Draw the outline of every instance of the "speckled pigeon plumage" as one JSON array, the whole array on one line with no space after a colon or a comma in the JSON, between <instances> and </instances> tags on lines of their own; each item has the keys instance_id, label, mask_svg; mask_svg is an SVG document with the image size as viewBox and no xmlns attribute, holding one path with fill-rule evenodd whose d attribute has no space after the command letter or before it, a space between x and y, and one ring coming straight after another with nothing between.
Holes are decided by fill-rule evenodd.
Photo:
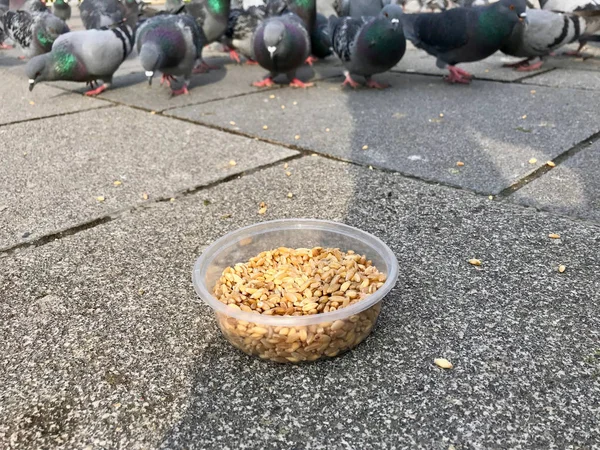
<instances>
[{"instance_id":1,"label":"speckled pigeon plumage","mask_svg":"<svg viewBox=\"0 0 600 450\"><path fill-rule=\"evenodd\" d=\"M358 84L352 79L352 75L359 75L365 77L368 86L378 88L387 87L372 80L371 75L388 71L399 62L406 50L406 41L404 36L401 22L402 10L399 5L386 5L376 17L357 19L349 17L339 18L332 15L329 19L330 32L332 37L333 49L346 68L345 74L346 78L343 84L357 88Z\"/></svg>"},{"instance_id":2,"label":"speckled pigeon plumage","mask_svg":"<svg viewBox=\"0 0 600 450\"><path fill-rule=\"evenodd\" d=\"M527 9L528 23L516 26L508 42L500 50L508 55L527 58L523 61L507 65L521 71L538 70L543 64L543 58L550 53L567 44L582 39L582 36L592 35L600 30L600 13L594 16L583 17L572 14L567 14L535 9ZM534 64L530 61L539 57L539 61Z\"/></svg>"},{"instance_id":3,"label":"speckled pigeon plumage","mask_svg":"<svg viewBox=\"0 0 600 450\"><path fill-rule=\"evenodd\" d=\"M67 33L69 29L65 22L60 19L49 12L35 13L20 10L18 11L7 11L2 17L2 25L5 35L12 39L15 43L23 52L25 56L30 58L50 51L55 40L62 34Z\"/></svg>"},{"instance_id":4,"label":"speckled pigeon plumage","mask_svg":"<svg viewBox=\"0 0 600 450\"><path fill-rule=\"evenodd\" d=\"M2 17L9 9L9 1L11 0L0 0L0 49L7 49L12 48L4 43L5 38L6 40L6 36L3 29L2 22Z\"/></svg>"},{"instance_id":5,"label":"speckled pigeon plumage","mask_svg":"<svg viewBox=\"0 0 600 450\"><path fill-rule=\"evenodd\" d=\"M47 5L46 5L45 1L39 0L27 0L23 5L21 9L22 10L30 12L43 12L48 11Z\"/></svg>"},{"instance_id":6,"label":"speckled pigeon plumage","mask_svg":"<svg viewBox=\"0 0 600 450\"><path fill-rule=\"evenodd\" d=\"M94 29L77 31L62 35L55 41L51 52L34 58L27 63L25 70L30 81L30 91L38 82L64 80L89 83L92 88L86 95L96 95L107 89L112 82L113 75L132 50L134 42L134 33L131 27L124 23L115 28L98 30ZM104 84L95 88L96 80L102 80Z\"/></svg>"},{"instance_id":7,"label":"speckled pigeon plumage","mask_svg":"<svg viewBox=\"0 0 600 450\"><path fill-rule=\"evenodd\" d=\"M600 10L600 0L539 0L541 9L558 12L592 11Z\"/></svg>"},{"instance_id":8,"label":"speckled pigeon plumage","mask_svg":"<svg viewBox=\"0 0 600 450\"><path fill-rule=\"evenodd\" d=\"M141 63L151 85L153 75L157 71L163 72L161 84L166 81L170 86L171 81L175 80L174 76L183 76L184 82L183 87L177 90L172 89L173 95L186 94L194 65L197 59L201 59L203 47L206 43L205 37L197 23L192 16L185 14L178 15L162 15L156 16L146 21L140 26L137 36L137 48Z\"/></svg>"},{"instance_id":9,"label":"speckled pigeon plumage","mask_svg":"<svg viewBox=\"0 0 600 450\"><path fill-rule=\"evenodd\" d=\"M71 16L71 7L68 2L68 0L55 0L52 7L52 11L54 15L65 21L69 20Z\"/></svg>"},{"instance_id":10,"label":"speckled pigeon plumage","mask_svg":"<svg viewBox=\"0 0 600 450\"><path fill-rule=\"evenodd\" d=\"M238 52L249 60L253 60L254 58L252 47L252 42L254 33L258 26L265 19L265 12L264 8L254 7L254 6L247 9L232 9L229 16L228 27L221 41L230 51L230 57L240 63Z\"/></svg>"},{"instance_id":11,"label":"speckled pigeon plumage","mask_svg":"<svg viewBox=\"0 0 600 450\"><path fill-rule=\"evenodd\" d=\"M193 0L185 5L185 12L190 15L193 16L204 34L207 43L211 43L220 39L227 29L230 10L230 0Z\"/></svg>"},{"instance_id":12,"label":"speckled pigeon plumage","mask_svg":"<svg viewBox=\"0 0 600 450\"><path fill-rule=\"evenodd\" d=\"M333 53L332 48L331 35L328 20L324 15L317 13L316 23L310 37L311 39L311 54L317 58L325 58L329 56Z\"/></svg>"},{"instance_id":13,"label":"speckled pigeon plumage","mask_svg":"<svg viewBox=\"0 0 600 450\"><path fill-rule=\"evenodd\" d=\"M454 83L469 83L472 77L469 73L454 66L459 63L479 61L491 55L501 48L510 37L515 26L526 18L526 8L524 0L501 0L490 5L486 6L468 8L460 7L437 13L404 14L402 21L405 35L415 46L438 58L436 62L439 68L446 68L450 71L445 80Z\"/></svg>"},{"instance_id":14,"label":"speckled pigeon plumage","mask_svg":"<svg viewBox=\"0 0 600 450\"><path fill-rule=\"evenodd\" d=\"M79 7L81 19L86 29L99 29L103 27L107 27L121 22L126 16L126 9L124 4L117 0L83 0Z\"/></svg>"},{"instance_id":15,"label":"speckled pigeon plumage","mask_svg":"<svg viewBox=\"0 0 600 450\"><path fill-rule=\"evenodd\" d=\"M286 74L290 81L290 85L296 87L308 87L313 85L309 83L304 83L296 78L296 70L300 67L310 54L310 38L304 21L293 13L287 13L281 16L268 18L260 24L254 35L253 50L256 60L261 66L270 72L262 81L253 83L256 87L272 86L274 77L280 74Z\"/></svg>"}]
</instances>

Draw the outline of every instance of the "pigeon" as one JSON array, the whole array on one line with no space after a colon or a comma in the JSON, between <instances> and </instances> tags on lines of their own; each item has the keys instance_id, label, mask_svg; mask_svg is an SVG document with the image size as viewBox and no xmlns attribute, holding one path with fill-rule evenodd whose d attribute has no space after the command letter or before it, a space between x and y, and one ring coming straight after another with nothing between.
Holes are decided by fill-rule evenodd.
<instances>
[{"instance_id":1,"label":"pigeon","mask_svg":"<svg viewBox=\"0 0 600 450\"><path fill-rule=\"evenodd\" d=\"M98 95L111 85L113 75L132 50L135 36L132 27L124 23L111 29L96 29L76 31L62 35L54 42L51 52L32 58L25 67L25 71L29 79L29 86L30 92L37 83L44 81L54 81L61 80L83 82L90 84L91 88L85 95L91 96ZM102 80L104 84L96 86L98 80Z\"/></svg>"},{"instance_id":2,"label":"pigeon","mask_svg":"<svg viewBox=\"0 0 600 450\"><path fill-rule=\"evenodd\" d=\"M228 50L232 59L240 64L240 59L238 51L247 59L247 63L251 64L255 64L252 48L252 41L255 30L265 17L265 9L253 6L247 9L231 9L229 17L228 26L226 31L221 40Z\"/></svg>"},{"instance_id":3,"label":"pigeon","mask_svg":"<svg viewBox=\"0 0 600 450\"><path fill-rule=\"evenodd\" d=\"M69 20L71 16L71 7L68 2L68 0L55 0L53 4L53 14L65 21Z\"/></svg>"},{"instance_id":4,"label":"pigeon","mask_svg":"<svg viewBox=\"0 0 600 450\"><path fill-rule=\"evenodd\" d=\"M501 48L510 37L515 26L526 18L526 11L525 0L502 0L487 6L468 8L460 7L437 13L404 14L402 18L404 34L415 46L438 58L436 62L439 68L446 68L450 71L445 80L452 83L470 83L472 75L462 69L455 67L457 63L479 61L491 55Z\"/></svg>"},{"instance_id":5,"label":"pigeon","mask_svg":"<svg viewBox=\"0 0 600 450\"><path fill-rule=\"evenodd\" d=\"M183 0L166 0L165 5L165 11L172 13L174 13L180 9L184 4Z\"/></svg>"},{"instance_id":6,"label":"pigeon","mask_svg":"<svg viewBox=\"0 0 600 450\"><path fill-rule=\"evenodd\" d=\"M219 40L227 30L230 11L230 0L193 0L185 5L185 12L194 17L204 36L205 45ZM194 73L198 73L205 72L212 69L218 69L218 67L212 66L200 59L200 64L194 69Z\"/></svg>"},{"instance_id":7,"label":"pigeon","mask_svg":"<svg viewBox=\"0 0 600 450\"><path fill-rule=\"evenodd\" d=\"M540 0L540 9L558 12L573 13L583 13L600 11L600 0ZM576 50L565 53L572 56L581 56L581 51L588 41L598 41L600 37L596 36L587 36L579 40L579 48Z\"/></svg>"},{"instance_id":8,"label":"pigeon","mask_svg":"<svg viewBox=\"0 0 600 450\"><path fill-rule=\"evenodd\" d=\"M22 5L24 6L20 9L22 10L30 12L43 12L48 11L45 0L28 0Z\"/></svg>"},{"instance_id":9,"label":"pigeon","mask_svg":"<svg viewBox=\"0 0 600 450\"><path fill-rule=\"evenodd\" d=\"M290 86L306 88L312 86L312 83L304 83L295 77L296 71L310 55L310 38L304 21L294 13L286 13L281 16L272 17L268 18L260 24L255 33L253 43L253 52L257 62L270 73L262 80L252 84L258 87L266 87L274 85L273 78L279 74L286 74L290 82Z\"/></svg>"},{"instance_id":10,"label":"pigeon","mask_svg":"<svg viewBox=\"0 0 600 450\"><path fill-rule=\"evenodd\" d=\"M515 68L519 71L530 71L540 69L544 62L544 57L560 47L580 39L586 35L592 35L600 30L600 12L594 16L581 17L576 15L559 13L550 11L534 9L527 9L527 23L516 26L509 40L500 50L508 55L527 58L525 60L504 66ZM540 59L536 63L531 63L532 59Z\"/></svg>"},{"instance_id":11,"label":"pigeon","mask_svg":"<svg viewBox=\"0 0 600 450\"><path fill-rule=\"evenodd\" d=\"M327 19L324 15L317 13L316 23L311 35L311 54L316 58L322 59L330 56L333 52L331 47L332 47L331 37L329 29L329 24Z\"/></svg>"},{"instance_id":12,"label":"pigeon","mask_svg":"<svg viewBox=\"0 0 600 450\"><path fill-rule=\"evenodd\" d=\"M348 16L355 19L359 19L364 16L371 17L377 16L386 4L391 4L390 0L334 0L333 4L333 8L339 17L344 17Z\"/></svg>"},{"instance_id":13,"label":"pigeon","mask_svg":"<svg viewBox=\"0 0 600 450\"><path fill-rule=\"evenodd\" d=\"M131 27L135 27L138 18L139 10L138 4L135 0L123 3L117 0L83 0L79 6L81 19L86 29L98 29L120 23L125 19Z\"/></svg>"},{"instance_id":14,"label":"pigeon","mask_svg":"<svg viewBox=\"0 0 600 450\"><path fill-rule=\"evenodd\" d=\"M0 0L0 49L11 49L12 47L13 46L6 45L4 42L6 36L3 29L2 24L2 17L9 9L9 0Z\"/></svg>"},{"instance_id":15,"label":"pigeon","mask_svg":"<svg viewBox=\"0 0 600 450\"><path fill-rule=\"evenodd\" d=\"M179 15L158 15L142 23L137 34L137 48L140 60L150 85L156 71L162 72L161 85L165 82L171 87L171 82L176 80L173 76L184 76L183 87L176 90L172 88L172 95L189 94L187 89L196 59L201 59L202 50L206 42L204 35L193 17L186 14Z\"/></svg>"},{"instance_id":16,"label":"pigeon","mask_svg":"<svg viewBox=\"0 0 600 450\"><path fill-rule=\"evenodd\" d=\"M269 0L266 5L266 13L268 17L280 16L289 13L294 13L303 21L310 38L314 35L314 31L316 24L316 14L317 16L316 0ZM318 59L309 54L306 60L307 64L311 65Z\"/></svg>"},{"instance_id":17,"label":"pigeon","mask_svg":"<svg viewBox=\"0 0 600 450\"><path fill-rule=\"evenodd\" d=\"M2 26L4 33L16 43L21 49L26 57L30 58L50 51L55 40L62 34L67 33L69 29L65 22L49 12L33 13L22 10L16 11L7 11L2 17Z\"/></svg>"},{"instance_id":18,"label":"pigeon","mask_svg":"<svg viewBox=\"0 0 600 450\"><path fill-rule=\"evenodd\" d=\"M399 5L386 5L376 17L357 19L349 17L339 18L332 15L329 19L329 25L332 38L333 49L346 68L344 85L349 85L354 88L358 87L358 83L351 78L353 74L364 76L368 87L379 88L389 87L370 79L373 74L385 72L398 63L406 51L406 43L401 22L402 10Z\"/></svg>"}]
</instances>

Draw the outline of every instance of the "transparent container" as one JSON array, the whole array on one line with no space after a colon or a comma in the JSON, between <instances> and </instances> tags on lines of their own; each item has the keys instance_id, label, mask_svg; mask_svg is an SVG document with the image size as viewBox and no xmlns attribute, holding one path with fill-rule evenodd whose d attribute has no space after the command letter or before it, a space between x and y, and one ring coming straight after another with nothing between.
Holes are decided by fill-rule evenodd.
<instances>
[{"instance_id":1,"label":"transparent container","mask_svg":"<svg viewBox=\"0 0 600 450\"><path fill-rule=\"evenodd\" d=\"M234 346L248 354L282 363L296 363L337 356L355 347L371 333L379 314L382 300L395 284L398 276L398 262L389 247L373 235L341 223L309 219L287 219L258 223L227 234L208 247L196 261L193 271L193 284L197 293L215 312L218 324L224 335ZM276 316L247 312L229 307L213 296L214 287L226 267L245 262L262 252L279 247L302 248L324 247L337 248L345 252L352 250L372 261L379 271L386 274L387 280L377 291L358 302L336 311L303 316Z\"/></svg>"}]
</instances>

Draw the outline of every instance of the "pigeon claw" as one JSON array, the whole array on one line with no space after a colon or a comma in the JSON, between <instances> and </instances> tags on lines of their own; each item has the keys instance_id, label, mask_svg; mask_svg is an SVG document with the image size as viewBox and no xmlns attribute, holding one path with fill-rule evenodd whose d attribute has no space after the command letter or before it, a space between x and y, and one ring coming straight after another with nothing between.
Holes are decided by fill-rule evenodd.
<instances>
[{"instance_id":1,"label":"pigeon claw","mask_svg":"<svg viewBox=\"0 0 600 450\"><path fill-rule=\"evenodd\" d=\"M305 63L311 66L316 62L318 61L318 58L315 57L311 55L310 57L309 55L305 61Z\"/></svg>"},{"instance_id":2,"label":"pigeon claw","mask_svg":"<svg viewBox=\"0 0 600 450\"><path fill-rule=\"evenodd\" d=\"M13 48L12 46L2 43L0 45L0 49L8 50Z\"/></svg>"},{"instance_id":3,"label":"pigeon claw","mask_svg":"<svg viewBox=\"0 0 600 450\"><path fill-rule=\"evenodd\" d=\"M449 75L444 78L447 82L454 84L454 83L465 84L470 84L472 77L472 75L465 71L454 66L449 66L447 67L449 71Z\"/></svg>"},{"instance_id":4,"label":"pigeon claw","mask_svg":"<svg viewBox=\"0 0 600 450\"><path fill-rule=\"evenodd\" d=\"M345 75L346 77L343 83L342 82L342 86L344 86L348 85L355 89L360 86L360 84L352 79L349 73L346 73Z\"/></svg>"},{"instance_id":5,"label":"pigeon claw","mask_svg":"<svg viewBox=\"0 0 600 450\"><path fill-rule=\"evenodd\" d=\"M229 51L229 55L230 59L234 61L239 64L241 63L241 60L239 55L237 51L233 49L230 49Z\"/></svg>"},{"instance_id":6,"label":"pigeon claw","mask_svg":"<svg viewBox=\"0 0 600 450\"><path fill-rule=\"evenodd\" d=\"M272 78L271 77L267 77L263 79L263 80L252 83L253 86L258 87L271 87L275 85L275 84Z\"/></svg>"},{"instance_id":7,"label":"pigeon claw","mask_svg":"<svg viewBox=\"0 0 600 450\"><path fill-rule=\"evenodd\" d=\"M513 63L506 63L501 67L512 68L518 68L527 65L529 65L530 58L529 58Z\"/></svg>"},{"instance_id":8,"label":"pigeon claw","mask_svg":"<svg viewBox=\"0 0 600 450\"><path fill-rule=\"evenodd\" d=\"M299 78L296 78L292 79L289 85L290 87L303 88L305 89L310 87L314 86L314 83L305 83L298 79Z\"/></svg>"},{"instance_id":9,"label":"pigeon claw","mask_svg":"<svg viewBox=\"0 0 600 450\"><path fill-rule=\"evenodd\" d=\"M537 70L541 68L544 62L543 61L539 61L533 64L528 64L520 66L519 66L515 69L518 71L524 72L529 71L533 71Z\"/></svg>"},{"instance_id":10,"label":"pigeon claw","mask_svg":"<svg viewBox=\"0 0 600 450\"><path fill-rule=\"evenodd\" d=\"M185 95L189 95L189 92L187 88L187 85L184 84L183 87L177 90L172 90L171 94L173 95L171 96Z\"/></svg>"},{"instance_id":11,"label":"pigeon claw","mask_svg":"<svg viewBox=\"0 0 600 450\"><path fill-rule=\"evenodd\" d=\"M165 83L170 87L172 81L176 81L175 77L171 75L168 75L163 73L161 77L160 84L160 85L164 85L162 84Z\"/></svg>"},{"instance_id":12,"label":"pigeon claw","mask_svg":"<svg viewBox=\"0 0 600 450\"><path fill-rule=\"evenodd\" d=\"M369 87L377 89L385 89L390 87L390 85L386 83L379 83L371 79L370 79L366 81L366 86Z\"/></svg>"},{"instance_id":13,"label":"pigeon claw","mask_svg":"<svg viewBox=\"0 0 600 450\"><path fill-rule=\"evenodd\" d=\"M251 59L247 59L245 63L247 65L257 65L260 64L256 61Z\"/></svg>"},{"instance_id":14,"label":"pigeon claw","mask_svg":"<svg viewBox=\"0 0 600 450\"><path fill-rule=\"evenodd\" d=\"M107 85L103 84L94 89L92 89L85 92L85 95L88 96L94 96L98 95L103 92L107 89Z\"/></svg>"}]
</instances>

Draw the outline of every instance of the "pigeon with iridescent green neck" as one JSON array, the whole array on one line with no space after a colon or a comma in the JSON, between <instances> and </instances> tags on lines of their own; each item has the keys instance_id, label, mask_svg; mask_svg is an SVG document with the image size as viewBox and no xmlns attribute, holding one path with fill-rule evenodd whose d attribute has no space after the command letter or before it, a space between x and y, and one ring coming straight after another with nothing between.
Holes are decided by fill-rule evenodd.
<instances>
[{"instance_id":1,"label":"pigeon with iridescent green neck","mask_svg":"<svg viewBox=\"0 0 600 450\"><path fill-rule=\"evenodd\" d=\"M35 13L31 13L21 10L16 11L7 11L2 17L2 27L5 33L23 52L26 57L30 58L50 51L55 40L62 34L67 33L69 29L65 22L49 12Z\"/></svg>"},{"instance_id":2,"label":"pigeon with iridescent green neck","mask_svg":"<svg viewBox=\"0 0 600 450\"><path fill-rule=\"evenodd\" d=\"M205 41L205 45L217 41L223 36L227 29L230 10L230 0L193 0L186 4L184 11L188 14L194 17L203 34L203 38ZM212 69L219 69L210 65L201 59L199 64L194 70L195 73L200 73Z\"/></svg>"},{"instance_id":3,"label":"pigeon with iridescent green neck","mask_svg":"<svg viewBox=\"0 0 600 450\"><path fill-rule=\"evenodd\" d=\"M384 6L377 17L357 19L346 17L340 18L332 15L329 19L330 32L334 51L338 56L346 68L345 74L346 78L343 84L356 88L359 84L352 79L352 75L359 75L365 77L367 86L375 88L383 88L388 87L371 79L372 75L389 70L399 62L406 50L406 42L401 24L402 8L395 4Z\"/></svg>"},{"instance_id":4,"label":"pigeon with iridescent green neck","mask_svg":"<svg viewBox=\"0 0 600 450\"><path fill-rule=\"evenodd\" d=\"M442 69L446 67L449 71L446 81L453 83L463 83L468 84L472 80L472 75L462 69L455 67L457 63L479 61L490 56L501 48L509 39L515 26L526 19L526 5L525 0L501 0L487 6L466 8L460 7L447 10L439 13L404 14L402 21L405 36L417 47L424 50L437 58L437 66Z\"/></svg>"},{"instance_id":5,"label":"pigeon with iridescent green neck","mask_svg":"<svg viewBox=\"0 0 600 450\"><path fill-rule=\"evenodd\" d=\"M90 96L99 94L108 88L112 82L113 75L132 50L134 41L134 34L132 28L125 24L121 25L112 29L76 31L62 35L55 41L51 52L31 59L25 67L25 71L29 79L29 87L31 91L38 82L63 80L67 81L86 82L91 85L92 89L85 93ZM101 80L105 83L96 87L97 80Z\"/></svg>"},{"instance_id":6,"label":"pigeon with iridescent green neck","mask_svg":"<svg viewBox=\"0 0 600 450\"><path fill-rule=\"evenodd\" d=\"M69 20L71 16L71 7L67 0L55 0L53 4L52 11L54 15L65 21Z\"/></svg>"},{"instance_id":7,"label":"pigeon with iridescent green neck","mask_svg":"<svg viewBox=\"0 0 600 450\"><path fill-rule=\"evenodd\" d=\"M186 14L179 15L158 15L146 21L140 26L137 36L137 49L140 61L150 84L156 71L162 72L161 85L165 81L172 89L172 95L188 94L188 87L195 62L202 57L202 50L206 42L203 34L194 18ZM176 81L175 76L183 76L183 86L179 89L173 89L170 81Z\"/></svg>"}]
</instances>

